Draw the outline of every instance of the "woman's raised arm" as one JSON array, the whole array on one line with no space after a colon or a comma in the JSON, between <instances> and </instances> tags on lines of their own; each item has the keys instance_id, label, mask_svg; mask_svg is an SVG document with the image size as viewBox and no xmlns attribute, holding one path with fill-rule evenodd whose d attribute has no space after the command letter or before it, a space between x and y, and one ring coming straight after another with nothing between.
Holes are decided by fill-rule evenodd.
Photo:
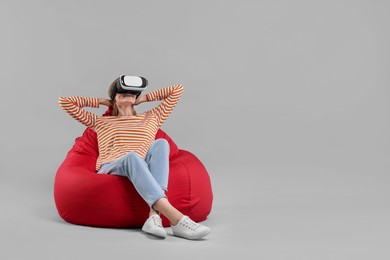
<instances>
[{"instance_id":1,"label":"woman's raised arm","mask_svg":"<svg viewBox=\"0 0 390 260\"><path fill-rule=\"evenodd\" d=\"M175 86L169 86L150 92L146 94L146 101L155 101L164 100L158 105L149 111L157 118L157 121L160 127L173 110L178 102L183 92L183 85L179 84Z\"/></svg>"},{"instance_id":2,"label":"woman's raised arm","mask_svg":"<svg viewBox=\"0 0 390 260\"><path fill-rule=\"evenodd\" d=\"M95 126L97 117L94 113L84 110L83 107L88 107L99 108L100 103L101 99L92 97L69 96L71 97L60 97L58 102L61 108L65 110L71 116L86 126L92 128Z\"/></svg>"}]
</instances>

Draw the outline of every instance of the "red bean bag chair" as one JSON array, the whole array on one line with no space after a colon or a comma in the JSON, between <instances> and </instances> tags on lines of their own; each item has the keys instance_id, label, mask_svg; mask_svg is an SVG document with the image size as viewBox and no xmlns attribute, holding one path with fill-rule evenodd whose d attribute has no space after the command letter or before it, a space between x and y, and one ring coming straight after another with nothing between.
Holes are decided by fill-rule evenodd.
<instances>
[{"instance_id":1,"label":"red bean bag chair","mask_svg":"<svg viewBox=\"0 0 390 260\"><path fill-rule=\"evenodd\" d=\"M95 168L98 152L97 137L96 132L87 127L82 136L76 138L75 143L58 169L56 173L54 184L54 197L57 210L60 216L66 221L70 223L88 226L122 228L141 228L148 217L150 208L137 192L127 177L107 174L97 174ZM188 151L180 149L164 131L159 129L154 139L162 138L166 139L170 145L168 190L166 194L169 200L174 207L197 222L204 221L211 211L213 196L210 178L207 171L201 161L194 155ZM169 220L162 216L163 227L169 226Z\"/></svg>"}]
</instances>

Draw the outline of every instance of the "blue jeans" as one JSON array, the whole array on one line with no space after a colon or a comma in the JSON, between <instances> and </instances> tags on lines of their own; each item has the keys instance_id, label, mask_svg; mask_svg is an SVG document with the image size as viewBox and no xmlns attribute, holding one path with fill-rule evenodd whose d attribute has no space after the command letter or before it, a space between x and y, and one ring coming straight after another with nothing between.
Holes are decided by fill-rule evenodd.
<instances>
[{"instance_id":1,"label":"blue jeans","mask_svg":"<svg viewBox=\"0 0 390 260\"><path fill-rule=\"evenodd\" d=\"M170 150L168 140L161 138L154 141L148 151L144 159L135 152L131 151L116 160L112 162L103 163L97 174L111 174L125 176L132 182L137 191L150 207L160 198L165 197L165 193L167 190L169 170L169 154Z\"/></svg>"}]
</instances>

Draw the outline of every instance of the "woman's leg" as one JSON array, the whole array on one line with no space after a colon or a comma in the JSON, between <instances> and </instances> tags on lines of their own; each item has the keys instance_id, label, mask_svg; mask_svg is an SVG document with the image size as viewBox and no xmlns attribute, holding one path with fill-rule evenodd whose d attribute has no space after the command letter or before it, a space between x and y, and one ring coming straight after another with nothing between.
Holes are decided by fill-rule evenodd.
<instances>
[{"instance_id":1,"label":"woman's leg","mask_svg":"<svg viewBox=\"0 0 390 260\"><path fill-rule=\"evenodd\" d=\"M171 205L165 195L164 191L160 185L151 173L146 162L138 154L132 151L111 163L105 164L100 172L115 174L128 177L133 184L135 188L141 196L148 204L152 208L166 216L171 223L171 225L174 235L184 237L190 239L198 239L206 235L210 232L210 229L206 227L194 222ZM166 232L161 225L161 219L155 216L151 216L144 225L143 230L156 235L164 237L166 236Z\"/></svg>"},{"instance_id":2,"label":"woman's leg","mask_svg":"<svg viewBox=\"0 0 390 260\"><path fill-rule=\"evenodd\" d=\"M166 197L162 197L155 202L151 207L150 216L160 213L167 217L171 224L172 230L174 235L184 237L190 239L200 239L209 233L210 229L191 220L188 216L184 216L180 211L173 207ZM164 139L158 139L154 141L145 158L151 173L163 190L167 191L169 167L169 143Z\"/></svg>"},{"instance_id":3,"label":"woman's leg","mask_svg":"<svg viewBox=\"0 0 390 260\"><path fill-rule=\"evenodd\" d=\"M171 205L167 198L160 198L153 204L153 208L157 211L166 216L172 225L176 225L184 215L174 207Z\"/></svg>"},{"instance_id":4,"label":"woman's leg","mask_svg":"<svg viewBox=\"0 0 390 260\"><path fill-rule=\"evenodd\" d=\"M145 157L145 161L148 165L150 172L160 186L164 191L167 191L169 171L169 157L170 149L168 141L165 139L161 138L155 140L152 144L147 153Z\"/></svg>"},{"instance_id":5,"label":"woman's leg","mask_svg":"<svg viewBox=\"0 0 390 260\"><path fill-rule=\"evenodd\" d=\"M152 175L160 186L165 192L167 191L169 171L169 157L170 149L168 141L165 139L161 138L155 140L152 144L147 153L145 157L145 161L148 165L148 167ZM149 215L150 216L154 214L159 214L159 212L152 207L151 208Z\"/></svg>"},{"instance_id":6,"label":"woman's leg","mask_svg":"<svg viewBox=\"0 0 390 260\"><path fill-rule=\"evenodd\" d=\"M150 207L159 199L165 196L164 190L160 186L150 172L147 164L136 152L130 151L125 155L119 158L115 161L107 164L104 164L99 172L101 173L103 172L128 177L133 184L135 188L140 195L146 202Z\"/></svg>"},{"instance_id":7,"label":"woman's leg","mask_svg":"<svg viewBox=\"0 0 390 260\"><path fill-rule=\"evenodd\" d=\"M169 143L164 139L157 139L152 144L144 160L139 155L132 151L113 162L103 166L99 172L104 172L128 177L138 192L148 204L151 208L150 215L161 213L166 216L171 223L175 224L179 221L183 214L173 207L166 198L164 190L167 190L169 167ZM159 203L154 202L159 201Z\"/></svg>"}]
</instances>

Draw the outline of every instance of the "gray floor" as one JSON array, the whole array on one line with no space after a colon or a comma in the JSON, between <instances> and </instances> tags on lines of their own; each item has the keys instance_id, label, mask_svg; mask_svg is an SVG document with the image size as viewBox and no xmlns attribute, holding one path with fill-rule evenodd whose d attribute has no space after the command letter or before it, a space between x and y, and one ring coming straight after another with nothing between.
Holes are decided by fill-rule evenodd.
<instances>
[{"instance_id":1,"label":"gray floor","mask_svg":"<svg viewBox=\"0 0 390 260\"><path fill-rule=\"evenodd\" d=\"M241 172L236 168L226 169L209 167L214 189L215 198L212 213L204 223L212 228L212 232L203 241L191 241L169 236L163 240L149 236L136 229L108 229L71 225L59 218L54 205L52 192L55 167L46 170L48 175L34 173L34 165L30 176L9 178L1 182L1 242L0 259L130 259L136 256L148 256L163 259L208 259L212 257L260 257L266 259L387 259L390 255L389 249L390 239L390 207L388 207L387 174L384 167L389 163L378 156L375 160L359 163L359 167L347 167L330 168L292 165L288 166L263 165L256 171L246 170ZM12 168L3 166L2 171L9 172ZM370 166L372 170L372 175L365 174Z\"/></svg>"}]
</instances>

